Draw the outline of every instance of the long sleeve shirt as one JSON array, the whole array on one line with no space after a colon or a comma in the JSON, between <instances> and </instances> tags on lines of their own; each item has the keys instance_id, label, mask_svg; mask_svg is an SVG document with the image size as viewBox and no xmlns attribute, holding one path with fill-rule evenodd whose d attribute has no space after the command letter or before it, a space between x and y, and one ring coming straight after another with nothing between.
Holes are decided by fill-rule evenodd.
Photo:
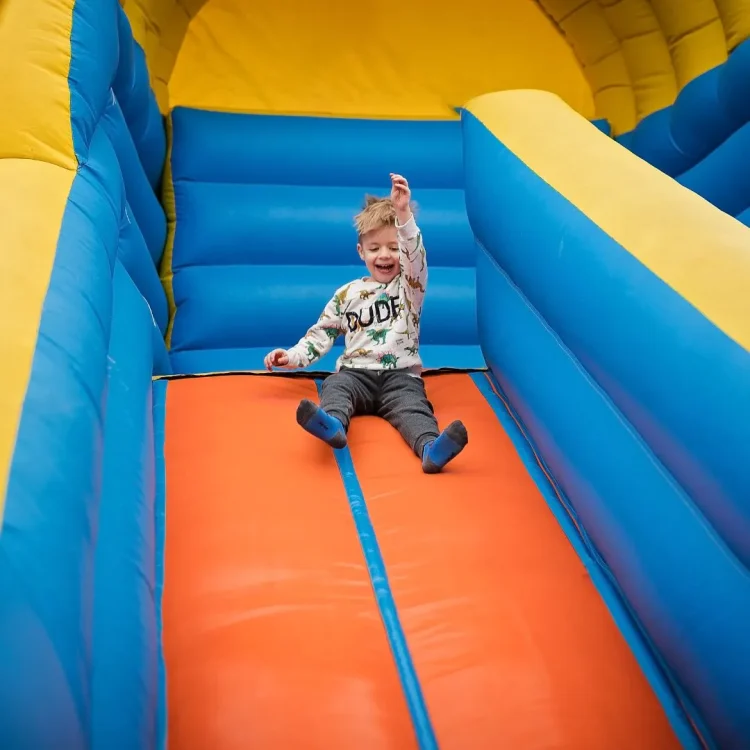
<instances>
[{"instance_id":1,"label":"long sleeve shirt","mask_svg":"<svg viewBox=\"0 0 750 750\"><path fill-rule=\"evenodd\" d=\"M345 337L345 349L336 364L336 371L342 367L370 369L405 369L418 376L422 369L419 347L420 320L427 281L427 261L421 233L413 216L404 225L397 225L400 271L395 278L386 284L363 278L355 280L339 288L325 307L318 320L295 346L288 350L290 369L308 367L328 352L341 334Z\"/></svg>"}]
</instances>

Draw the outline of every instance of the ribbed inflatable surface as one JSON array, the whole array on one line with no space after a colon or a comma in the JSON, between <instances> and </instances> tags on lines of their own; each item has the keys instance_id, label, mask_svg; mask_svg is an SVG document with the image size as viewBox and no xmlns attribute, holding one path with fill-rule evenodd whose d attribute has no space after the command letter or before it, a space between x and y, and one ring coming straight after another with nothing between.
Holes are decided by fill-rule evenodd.
<instances>
[{"instance_id":1,"label":"ribbed inflatable surface","mask_svg":"<svg viewBox=\"0 0 750 750\"><path fill-rule=\"evenodd\" d=\"M239 115L178 108L172 114L171 171L174 189L175 227L172 252L167 254L163 276L172 282L176 311L171 338L171 359L176 372L259 369L269 348L293 346L317 318L337 287L365 272L357 254L353 219L367 193L388 194L390 170L406 175L412 187L430 263L429 291L423 314L421 351L426 368L484 366L477 340L475 304L475 245L464 207L460 126L458 122L417 122ZM317 367L330 371L341 351L339 344Z\"/></svg>"}]
</instances>

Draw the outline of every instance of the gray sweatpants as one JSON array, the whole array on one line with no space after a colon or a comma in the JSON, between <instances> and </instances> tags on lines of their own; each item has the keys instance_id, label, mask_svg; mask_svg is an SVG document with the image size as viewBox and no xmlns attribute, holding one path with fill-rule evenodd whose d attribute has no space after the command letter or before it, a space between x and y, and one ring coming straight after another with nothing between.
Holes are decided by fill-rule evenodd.
<instances>
[{"instance_id":1,"label":"gray sweatpants","mask_svg":"<svg viewBox=\"0 0 750 750\"><path fill-rule=\"evenodd\" d=\"M423 378L410 375L407 371L392 370L376 371L341 368L339 372L332 374L323 380L322 387L321 407L329 414L338 418L347 431L352 415L374 415L382 417L398 430L404 439L421 459L425 443L438 438L439 431L432 405L427 398Z\"/></svg>"}]
</instances>

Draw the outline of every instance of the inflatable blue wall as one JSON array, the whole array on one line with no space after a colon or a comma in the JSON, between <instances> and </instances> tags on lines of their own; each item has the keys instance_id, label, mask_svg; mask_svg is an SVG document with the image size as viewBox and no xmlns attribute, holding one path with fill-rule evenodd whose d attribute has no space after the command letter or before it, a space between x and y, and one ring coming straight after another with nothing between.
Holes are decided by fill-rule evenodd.
<instances>
[{"instance_id":1,"label":"inflatable blue wall","mask_svg":"<svg viewBox=\"0 0 750 750\"><path fill-rule=\"evenodd\" d=\"M725 331L709 318L708 299L720 306L734 293L730 282L719 296L712 296L719 272L700 287L706 236L712 237L716 264L735 262L734 273L745 274L750 258L742 256L746 230L644 163L636 161L608 138L543 92L511 92L476 99L463 114L466 197L471 225L482 248L477 263L477 302L480 343L487 361L560 486L576 518L661 658L688 715L704 717L720 747L746 747L750 733L750 641L746 635L750 616L750 465L740 459L750 452L750 354L745 345L750 321L735 318ZM678 245L673 266L658 273L648 267L662 251L669 235ZM678 291L680 278L695 274L693 304ZM558 131L552 140L545 124L554 120ZM727 331L746 336L739 343Z\"/></svg>"},{"instance_id":2,"label":"inflatable blue wall","mask_svg":"<svg viewBox=\"0 0 750 750\"><path fill-rule=\"evenodd\" d=\"M460 123L394 121L245 115L176 108L171 115L171 174L173 189L165 204L174 206L176 228L161 274L174 297L175 315L170 340L171 362L176 373L263 369L263 356L273 347L294 345L320 315L333 290L362 273L353 221L366 193L381 194L388 192L386 164L399 165L423 203L418 220L430 241L430 293L423 312L421 353L426 367L483 367L476 331L474 258L476 249L464 206ZM341 340L315 368L329 371L340 354Z\"/></svg>"},{"instance_id":3,"label":"inflatable blue wall","mask_svg":"<svg viewBox=\"0 0 750 750\"><path fill-rule=\"evenodd\" d=\"M155 587L155 452L151 374L170 371L163 335L167 322L167 304L154 263L160 255L167 224L155 193L165 156L165 131L151 91L143 53L133 41L127 19L115 2L76 2L71 35L72 57L69 73L73 143L78 164L63 219L9 479L0 551L0 585L4 613L0 620L0 728L3 748L65 747L138 748L155 746L158 644Z\"/></svg>"}]
</instances>

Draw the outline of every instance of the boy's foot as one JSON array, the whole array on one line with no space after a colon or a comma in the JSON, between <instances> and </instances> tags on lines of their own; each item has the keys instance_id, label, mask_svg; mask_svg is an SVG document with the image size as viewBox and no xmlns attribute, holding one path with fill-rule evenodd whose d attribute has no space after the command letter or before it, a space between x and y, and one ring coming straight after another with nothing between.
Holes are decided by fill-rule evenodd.
<instances>
[{"instance_id":1,"label":"boy's foot","mask_svg":"<svg viewBox=\"0 0 750 750\"><path fill-rule=\"evenodd\" d=\"M308 399L303 399L299 405L297 411L297 421L306 431L325 442L334 448L343 448L347 443L346 433L341 422L336 418L328 414L316 404Z\"/></svg>"},{"instance_id":2,"label":"boy's foot","mask_svg":"<svg viewBox=\"0 0 750 750\"><path fill-rule=\"evenodd\" d=\"M465 427L460 420L456 420L446 427L436 439L426 445L423 451L422 465L424 473L432 474L441 472L444 466L461 452L468 442L468 435Z\"/></svg>"}]
</instances>

